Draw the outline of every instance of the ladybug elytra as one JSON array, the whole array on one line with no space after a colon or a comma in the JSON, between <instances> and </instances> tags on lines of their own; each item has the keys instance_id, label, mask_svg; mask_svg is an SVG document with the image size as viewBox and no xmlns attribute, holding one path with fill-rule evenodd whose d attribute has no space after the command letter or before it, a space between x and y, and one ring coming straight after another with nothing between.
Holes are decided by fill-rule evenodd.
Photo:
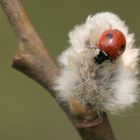
<instances>
[{"instance_id":1,"label":"ladybug elytra","mask_svg":"<svg viewBox=\"0 0 140 140\"><path fill-rule=\"evenodd\" d=\"M98 56L97 59L102 62L98 62L101 63L105 60L107 59L114 60L116 59L124 52L126 44L126 40L124 35L120 30L116 29L110 29L105 31L104 31L99 39L97 43L97 46L100 50L100 52ZM102 56L102 60L100 60L101 58Z\"/></svg>"}]
</instances>

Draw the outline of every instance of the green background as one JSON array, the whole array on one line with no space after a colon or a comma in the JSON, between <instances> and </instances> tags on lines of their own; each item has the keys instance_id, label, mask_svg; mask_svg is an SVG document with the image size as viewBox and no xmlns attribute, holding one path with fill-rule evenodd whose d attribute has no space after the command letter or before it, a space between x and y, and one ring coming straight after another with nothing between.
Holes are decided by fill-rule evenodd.
<instances>
[{"instance_id":1,"label":"green background","mask_svg":"<svg viewBox=\"0 0 140 140\"><path fill-rule=\"evenodd\" d=\"M40 86L35 82L19 72L11 68L12 59L17 48L17 44L15 36L11 27L9 24L7 18L0 7L0 140L45 140L49 139L54 140L80 140L79 136L61 109L57 105L48 93ZM101 11L110 11L115 13L119 15L122 19L126 21L130 28L130 32L134 32L136 36L136 45L138 46L140 43L140 0L22 0L23 3L32 22L39 33L53 58L56 60L58 55L68 46L68 38L67 34L69 30L73 28L74 25L82 23L86 18L90 14L94 14ZM118 140L140 140L140 105L139 103L134 106L134 108L123 114L119 114L118 116L110 116L111 123L115 133Z\"/></svg>"}]
</instances>

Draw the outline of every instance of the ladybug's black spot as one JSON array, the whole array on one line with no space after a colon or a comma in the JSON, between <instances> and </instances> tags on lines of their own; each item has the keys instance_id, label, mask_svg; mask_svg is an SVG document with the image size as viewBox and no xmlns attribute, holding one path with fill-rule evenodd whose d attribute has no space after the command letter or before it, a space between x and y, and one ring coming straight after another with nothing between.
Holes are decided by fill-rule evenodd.
<instances>
[{"instance_id":1,"label":"ladybug's black spot","mask_svg":"<svg viewBox=\"0 0 140 140\"><path fill-rule=\"evenodd\" d=\"M109 39L113 38L113 34L110 33L105 36Z\"/></svg>"},{"instance_id":2,"label":"ladybug's black spot","mask_svg":"<svg viewBox=\"0 0 140 140\"><path fill-rule=\"evenodd\" d=\"M125 44L122 44L120 50L122 52L124 52L125 48Z\"/></svg>"}]
</instances>

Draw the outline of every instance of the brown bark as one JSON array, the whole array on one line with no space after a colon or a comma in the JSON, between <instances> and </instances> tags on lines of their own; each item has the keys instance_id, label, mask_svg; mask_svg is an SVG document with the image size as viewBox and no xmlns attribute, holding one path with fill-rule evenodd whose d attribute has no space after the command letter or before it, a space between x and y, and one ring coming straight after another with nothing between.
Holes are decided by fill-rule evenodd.
<instances>
[{"instance_id":1,"label":"brown bark","mask_svg":"<svg viewBox=\"0 0 140 140\"><path fill-rule=\"evenodd\" d=\"M16 34L18 42L19 47L17 51L13 60L13 64L12 66L16 69L22 72L39 83L41 85L47 89L54 98L58 95L57 94L53 88L55 78L59 72L59 68L55 65L43 43L34 28L27 16L25 11L20 1L18 0L0 0L0 3L10 22L13 29ZM115 140L114 134L113 133L108 119L106 114L104 113L102 117L103 119L102 123L97 124L99 125L88 127L82 127L84 128L77 127L77 129L83 140ZM73 120L65 108L65 111L70 119L76 127L77 125ZM59 103L63 109L64 109L63 105L60 104L62 103Z\"/></svg>"}]
</instances>

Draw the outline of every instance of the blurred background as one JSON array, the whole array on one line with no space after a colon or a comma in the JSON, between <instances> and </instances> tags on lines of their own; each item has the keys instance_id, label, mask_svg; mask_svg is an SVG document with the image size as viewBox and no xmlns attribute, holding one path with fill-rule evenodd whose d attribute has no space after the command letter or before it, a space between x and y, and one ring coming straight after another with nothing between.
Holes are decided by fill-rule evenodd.
<instances>
[{"instance_id":1,"label":"blurred background","mask_svg":"<svg viewBox=\"0 0 140 140\"><path fill-rule=\"evenodd\" d=\"M0 7L0 140L44 140L48 139L55 140L80 140L80 138L70 122L68 120L66 116L47 92L39 85L35 82L19 72L11 68L11 65L14 54L18 46L17 45L16 39L12 29L8 22L7 18ZM71 1L63 0L22 0L23 3L31 20L44 42L55 61L57 60L57 56L68 46L68 38L67 33L72 29L74 25L79 24L85 21L86 17L90 14L94 14L101 11L109 11L113 12L117 14L129 25L130 31L135 33L136 39L136 45L140 47L140 6L139 8L140 2L139 0L130 0L116 1L110 0L106 1L96 0L69 0ZM116 116L111 115L110 118L111 123L117 138L117 140L140 140L140 102L134 106L134 108L123 114Z\"/></svg>"}]
</instances>

